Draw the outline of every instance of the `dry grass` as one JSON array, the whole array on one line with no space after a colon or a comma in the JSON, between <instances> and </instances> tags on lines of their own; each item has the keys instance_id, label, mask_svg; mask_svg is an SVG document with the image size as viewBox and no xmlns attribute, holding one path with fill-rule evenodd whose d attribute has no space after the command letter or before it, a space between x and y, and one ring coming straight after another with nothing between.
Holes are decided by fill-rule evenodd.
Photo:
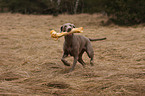
<instances>
[{"instance_id":1,"label":"dry grass","mask_svg":"<svg viewBox=\"0 0 145 96\"><path fill-rule=\"evenodd\" d=\"M77 15L61 15L57 17L53 17L48 15L30 15L12 14L7 13L3 14L0 14L0 96L65 96L145 96L145 31L145 27L119 27L114 25L110 26L101 26L99 22L102 20L106 20L107 18L100 15L89 15L85 14ZM56 41L50 38L49 32L52 28L58 31L61 25L68 22L74 23L78 27L84 27L84 31L83 35L87 37L96 38L107 37L107 40L103 41L95 42L91 42L95 52L95 66L91 67L89 63L89 59L85 53L83 57L87 64L86 68L82 68L82 66L78 63L74 71L70 73L66 73L70 68L63 65L60 60L62 55L62 46L64 39L62 38ZM72 63L72 57L67 59Z\"/></svg>"}]
</instances>

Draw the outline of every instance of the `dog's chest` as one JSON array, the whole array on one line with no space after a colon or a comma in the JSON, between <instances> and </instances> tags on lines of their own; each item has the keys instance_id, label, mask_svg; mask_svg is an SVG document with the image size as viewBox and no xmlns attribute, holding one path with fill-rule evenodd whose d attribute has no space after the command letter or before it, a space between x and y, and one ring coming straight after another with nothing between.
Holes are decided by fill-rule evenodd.
<instances>
[{"instance_id":1,"label":"dog's chest","mask_svg":"<svg viewBox=\"0 0 145 96\"><path fill-rule=\"evenodd\" d=\"M69 55L74 56L73 48L72 47L68 47L67 50L68 54L71 54Z\"/></svg>"}]
</instances>

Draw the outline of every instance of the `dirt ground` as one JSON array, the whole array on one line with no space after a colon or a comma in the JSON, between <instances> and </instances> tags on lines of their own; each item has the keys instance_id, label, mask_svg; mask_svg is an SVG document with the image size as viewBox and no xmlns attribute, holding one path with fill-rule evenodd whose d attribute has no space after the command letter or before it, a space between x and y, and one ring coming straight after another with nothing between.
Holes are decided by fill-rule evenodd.
<instances>
[{"instance_id":1,"label":"dirt ground","mask_svg":"<svg viewBox=\"0 0 145 96\"><path fill-rule=\"evenodd\" d=\"M95 14L93 15L84 14L76 15L60 15L57 17L46 15L26 15L5 13L1 13L0 16L0 96L145 96L145 27L141 26L124 27L120 27L115 25L106 26L102 26L100 22L103 20L105 21L108 19L104 16ZM108 39L103 41L91 42L95 53L94 60L94 67L90 66L89 59L85 53L83 56L83 58L86 63L86 67L84 68L78 63L73 72L69 73L68 74L68 70L72 67L65 67L60 60L63 52L62 50L64 38L60 38L58 41L54 41L50 36L49 32L52 28L58 31L61 25L68 22L74 23L78 27L84 27L84 33L80 34L91 38L98 38L105 37ZM73 58L71 57L66 59L72 63Z\"/></svg>"}]
</instances>

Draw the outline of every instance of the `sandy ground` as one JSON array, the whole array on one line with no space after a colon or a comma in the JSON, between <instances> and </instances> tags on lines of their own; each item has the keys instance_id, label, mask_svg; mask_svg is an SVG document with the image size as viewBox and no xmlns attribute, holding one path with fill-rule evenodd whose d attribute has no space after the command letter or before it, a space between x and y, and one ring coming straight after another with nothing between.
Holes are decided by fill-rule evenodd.
<instances>
[{"instance_id":1,"label":"sandy ground","mask_svg":"<svg viewBox=\"0 0 145 96\"><path fill-rule=\"evenodd\" d=\"M101 26L100 23L103 19L106 22L107 18L103 16L94 14L95 15L80 14L82 15L60 15L57 17L46 15L26 15L16 14L4 13L0 15L0 96L145 96L145 27L141 26L125 27L120 27L115 25L105 26ZM86 54L83 55L83 59L87 64L84 69L78 62L73 72L69 73L68 74L68 70L72 67L67 67L60 61L62 54L62 49L64 38L60 38L58 41L54 41L50 36L49 32L52 28L58 31L61 25L68 22L74 23L78 27L84 27L84 33L80 34L91 38L96 38L107 37L107 40L102 41L92 42L92 45L95 53L94 62L95 63L93 67L89 65L89 59ZM73 58L70 57L66 59L72 63Z\"/></svg>"}]
</instances>

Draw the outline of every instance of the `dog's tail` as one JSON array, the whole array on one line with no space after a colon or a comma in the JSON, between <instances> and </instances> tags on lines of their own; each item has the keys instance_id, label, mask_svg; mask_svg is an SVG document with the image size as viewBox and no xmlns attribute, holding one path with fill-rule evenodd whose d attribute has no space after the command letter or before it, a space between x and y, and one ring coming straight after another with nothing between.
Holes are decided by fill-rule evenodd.
<instances>
[{"instance_id":1,"label":"dog's tail","mask_svg":"<svg viewBox=\"0 0 145 96\"><path fill-rule=\"evenodd\" d=\"M104 38L94 39L89 38L90 41L98 41L107 39L108 38Z\"/></svg>"}]
</instances>

